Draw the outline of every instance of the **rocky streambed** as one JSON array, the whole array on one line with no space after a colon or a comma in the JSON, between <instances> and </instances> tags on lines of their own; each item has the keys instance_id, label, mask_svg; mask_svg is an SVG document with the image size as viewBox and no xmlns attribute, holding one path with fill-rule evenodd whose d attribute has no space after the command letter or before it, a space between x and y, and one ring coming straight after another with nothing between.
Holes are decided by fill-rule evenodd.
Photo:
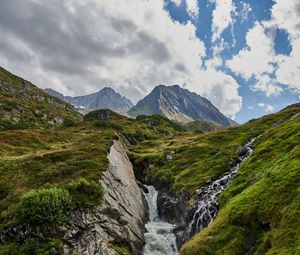
<instances>
[{"instance_id":1,"label":"rocky streambed","mask_svg":"<svg viewBox=\"0 0 300 255\"><path fill-rule=\"evenodd\" d=\"M215 180L208 182L205 186L198 190L193 194L184 193L182 194L177 194L172 191L170 183L158 183L154 184L158 190L158 198L157 200L159 216L163 220L176 226L173 231L176 235L176 241L178 249L193 236L204 228L210 225L217 215L219 209L218 200L221 193L225 190L232 180L232 179L237 172L241 163L251 156L256 138L254 138L237 149L237 153L239 156L238 160L231 166L230 170ZM195 201L192 206L187 206L188 202L191 198Z\"/></svg>"}]
</instances>

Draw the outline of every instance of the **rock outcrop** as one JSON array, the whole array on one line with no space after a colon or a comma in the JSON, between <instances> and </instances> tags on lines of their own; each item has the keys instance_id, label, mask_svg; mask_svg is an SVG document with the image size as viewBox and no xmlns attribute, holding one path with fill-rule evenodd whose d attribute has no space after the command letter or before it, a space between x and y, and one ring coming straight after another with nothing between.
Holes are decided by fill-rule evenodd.
<instances>
[{"instance_id":1,"label":"rock outcrop","mask_svg":"<svg viewBox=\"0 0 300 255\"><path fill-rule=\"evenodd\" d=\"M105 190L105 194L101 205L93 212L86 213L84 212L77 212L72 218L71 225L76 228L69 232L64 238L70 245L66 245L64 253L68 255L68 251L74 250L84 255L113 254L115 252L106 245L109 243L123 244L129 247L135 255L141 254L141 251L144 244L144 226L147 220L147 204L143 195L136 182L132 166L128 158L121 142L115 140L108 155L109 163L108 171L104 172L100 182Z\"/></svg>"},{"instance_id":2,"label":"rock outcrop","mask_svg":"<svg viewBox=\"0 0 300 255\"><path fill-rule=\"evenodd\" d=\"M19 242L23 242L28 239L35 240L62 239L63 243L62 250L53 251L51 254L68 254L95 255L118 255L118 253L111 248L112 243L128 247L134 255L140 255L144 244L144 226L148 219L148 212L147 203L135 179L133 169L121 142L115 140L108 156L109 162L109 166L107 171L103 173L100 182L105 190L101 204L92 210L84 209L73 212L69 219L67 224L61 226L51 227L20 225L4 229L0 233L0 243Z\"/></svg>"}]
</instances>

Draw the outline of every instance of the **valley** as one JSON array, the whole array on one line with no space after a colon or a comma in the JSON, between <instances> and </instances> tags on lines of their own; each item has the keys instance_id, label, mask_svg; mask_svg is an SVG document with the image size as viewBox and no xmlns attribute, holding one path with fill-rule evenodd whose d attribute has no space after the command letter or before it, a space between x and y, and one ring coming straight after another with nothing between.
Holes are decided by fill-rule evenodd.
<instances>
[{"instance_id":1,"label":"valley","mask_svg":"<svg viewBox=\"0 0 300 255\"><path fill-rule=\"evenodd\" d=\"M300 253L300 195L299 191L300 177L300 104L294 104L276 113L252 120L242 125L222 127L204 122L196 123L201 129L193 129L158 114L148 116L140 115L135 118L127 118L108 109L94 110L84 116L76 112L72 106L55 97L45 94L42 90L3 70L0 74L0 112L1 116L0 147L0 255L59 254L148 255L245 254L274 254L291 255ZM30 90L41 96L45 99L36 101L32 104L26 103L38 97L26 92ZM12 117L6 119L7 113L15 113L20 106L19 121ZM61 119L56 123L51 121L56 117Z\"/></svg>"}]
</instances>

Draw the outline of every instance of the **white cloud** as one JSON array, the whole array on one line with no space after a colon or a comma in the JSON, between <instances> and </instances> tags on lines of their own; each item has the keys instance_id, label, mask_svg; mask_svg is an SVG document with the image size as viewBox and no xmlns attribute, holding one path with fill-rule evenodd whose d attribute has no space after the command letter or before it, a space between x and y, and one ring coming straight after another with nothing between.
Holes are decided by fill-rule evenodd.
<instances>
[{"instance_id":1,"label":"white cloud","mask_svg":"<svg viewBox=\"0 0 300 255\"><path fill-rule=\"evenodd\" d=\"M215 70L218 60L213 60L206 72L200 66L201 60L205 55L205 48L203 43L196 35L196 27L190 22L182 24L172 19L161 0L139 0L121 1L117 0L103 1L93 0L79 1L34 1L13 0L2 2L0 10L0 33L5 36L0 36L0 62L8 69L32 81L42 87L51 87L69 95L77 95L94 92L105 86L111 86L131 99L135 101L143 97L158 84L187 84L188 88L208 98L224 113L233 116L241 109L241 98L238 93L238 85L232 77L221 72ZM40 29L31 29L38 23ZM18 11L22 9L22 16ZM172 0L179 4L178 0Z\"/></svg>"},{"instance_id":2,"label":"white cloud","mask_svg":"<svg viewBox=\"0 0 300 255\"><path fill-rule=\"evenodd\" d=\"M267 96L280 94L282 90L271 77L275 69L276 58L273 46L274 40L274 36L272 33L268 34L265 31L263 24L257 22L252 29L249 30L246 36L247 47L243 49L236 55L232 59L227 61L226 64L231 70L240 75L247 80L254 78L256 79L256 83L251 87L255 91L259 90L264 92Z\"/></svg>"},{"instance_id":3,"label":"white cloud","mask_svg":"<svg viewBox=\"0 0 300 255\"><path fill-rule=\"evenodd\" d=\"M241 2L242 7L241 8L240 13L239 11L239 15L241 18L241 23L243 23L248 20L249 13L252 11L252 8L250 4L249 3Z\"/></svg>"},{"instance_id":4,"label":"white cloud","mask_svg":"<svg viewBox=\"0 0 300 255\"><path fill-rule=\"evenodd\" d=\"M261 109L262 107L266 113L270 113L274 112L275 108L274 106L268 104L262 103L258 103L258 105Z\"/></svg>"},{"instance_id":5,"label":"white cloud","mask_svg":"<svg viewBox=\"0 0 300 255\"><path fill-rule=\"evenodd\" d=\"M214 105L221 110L231 118L235 119L235 114L241 109L242 105L242 97L238 95L238 90L239 86L235 79L229 75L227 75L215 69L210 67L209 69L202 70L197 73L199 74L194 76L187 84L186 88L193 91L197 91L203 96L209 98ZM201 86L198 85L201 84Z\"/></svg>"},{"instance_id":6,"label":"white cloud","mask_svg":"<svg viewBox=\"0 0 300 255\"><path fill-rule=\"evenodd\" d=\"M290 88L300 91L300 18L300 2L293 0L277 0L272 9L272 17L271 21L265 23L270 27L274 26L277 28L286 30L288 32L290 41L292 47L292 51L289 56L281 55L277 57L278 64L278 68L275 74L277 81L286 85Z\"/></svg>"},{"instance_id":7,"label":"white cloud","mask_svg":"<svg viewBox=\"0 0 300 255\"><path fill-rule=\"evenodd\" d=\"M248 106L247 108L250 110L254 110L255 109L254 106Z\"/></svg>"},{"instance_id":8,"label":"white cloud","mask_svg":"<svg viewBox=\"0 0 300 255\"><path fill-rule=\"evenodd\" d=\"M215 4L215 9L213 10L212 27L213 34L212 37L212 41L214 42L218 39L219 39L224 30L229 27L232 23L233 21L233 17L235 10L235 6L232 0L210 0L210 2Z\"/></svg>"},{"instance_id":9,"label":"white cloud","mask_svg":"<svg viewBox=\"0 0 300 255\"><path fill-rule=\"evenodd\" d=\"M199 15L199 11L198 0L186 0L186 6L188 14L194 19L197 19Z\"/></svg>"},{"instance_id":10,"label":"white cloud","mask_svg":"<svg viewBox=\"0 0 300 255\"><path fill-rule=\"evenodd\" d=\"M182 1L183 0L171 0L171 2L172 2L177 6L181 5Z\"/></svg>"}]
</instances>

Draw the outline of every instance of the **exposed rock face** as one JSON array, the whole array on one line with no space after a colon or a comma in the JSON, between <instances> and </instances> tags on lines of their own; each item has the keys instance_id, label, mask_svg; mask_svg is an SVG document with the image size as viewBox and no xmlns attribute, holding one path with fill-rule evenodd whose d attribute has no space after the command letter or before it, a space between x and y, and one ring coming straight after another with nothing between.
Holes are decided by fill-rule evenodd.
<instances>
[{"instance_id":1,"label":"exposed rock face","mask_svg":"<svg viewBox=\"0 0 300 255\"><path fill-rule=\"evenodd\" d=\"M100 181L106 192L103 198L102 204L92 213L77 212L77 214L73 215L71 224L76 227L77 231L68 232L69 236L65 236L65 238L72 248L71 250L75 250L84 255L113 254L113 250L109 249L105 243L119 243L126 244L131 247L133 254L140 254L144 243L144 226L147 220L147 205L143 195L135 179L132 166L126 154L122 144L115 140L108 157L110 163L109 168L103 175ZM65 251L65 255L70 248L66 246Z\"/></svg>"},{"instance_id":2,"label":"exposed rock face","mask_svg":"<svg viewBox=\"0 0 300 255\"><path fill-rule=\"evenodd\" d=\"M104 172L100 182L106 191L101 204L93 210L78 210L71 215L67 225L55 227L48 227L20 225L8 228L0 232L0 243L4 243L16 241L21 242L28 239L35 240L46 239L51 238L63 240L64 245L63 249L52 254L73 254L75 251L82 255L117 255L119 254L109 247L110 243L126 245L131 249L134 255L140 255L144 242L144 226L148 219L148 210L146 201L135 179L133 169L121 142L115 140L108 156L110 164L108 170Z\"/></svg>"},{"instance_id":3,"label":"exposed rock face","mask_svg":"<svg viewBox=\"0 0 300 255\"><path fill-rule=\"evenodd\" d=\"M25 80L12 74L0 67L0 129L6 129L25 128L32 127L36 128L55 127L63 124L66 119L75 121L81 119L81 116L75 111L74 107L59 99L49 95L28 81Z\"/></svg>"},{"instance_id":4,"label":"exposed rock face","mask_svg":"<svg viewBox=\"0 0 300 255\"><path fill-rule=\"evenodd\" d=\"M130 100L116 92L116 91L109 87L106 87L98 92L87 95L74 97L66 96L52 89L45 89L45 92L53 96L59 97L61 99L79 108L83 107L87 109L109 109L117 111L127 111L134 105Z\"/></svg>"},{"instance_id":5,"label":"exposed rock face","mask_svg":"<svg viewBox=\"0 0 300 255\"><path fill-rule=\"evenodd\" d=\"M232 126L234 123L225 116L207 99L180 87L179 85L169 86L160 85L155 87L152 92L143 99L138 102L128 113L133 116L144 115L160 114L172 120L179 122L186 123L190 122L194 120L202 120L213 121L221 125L226 126Z\"/></svg>"}]
</instances>

